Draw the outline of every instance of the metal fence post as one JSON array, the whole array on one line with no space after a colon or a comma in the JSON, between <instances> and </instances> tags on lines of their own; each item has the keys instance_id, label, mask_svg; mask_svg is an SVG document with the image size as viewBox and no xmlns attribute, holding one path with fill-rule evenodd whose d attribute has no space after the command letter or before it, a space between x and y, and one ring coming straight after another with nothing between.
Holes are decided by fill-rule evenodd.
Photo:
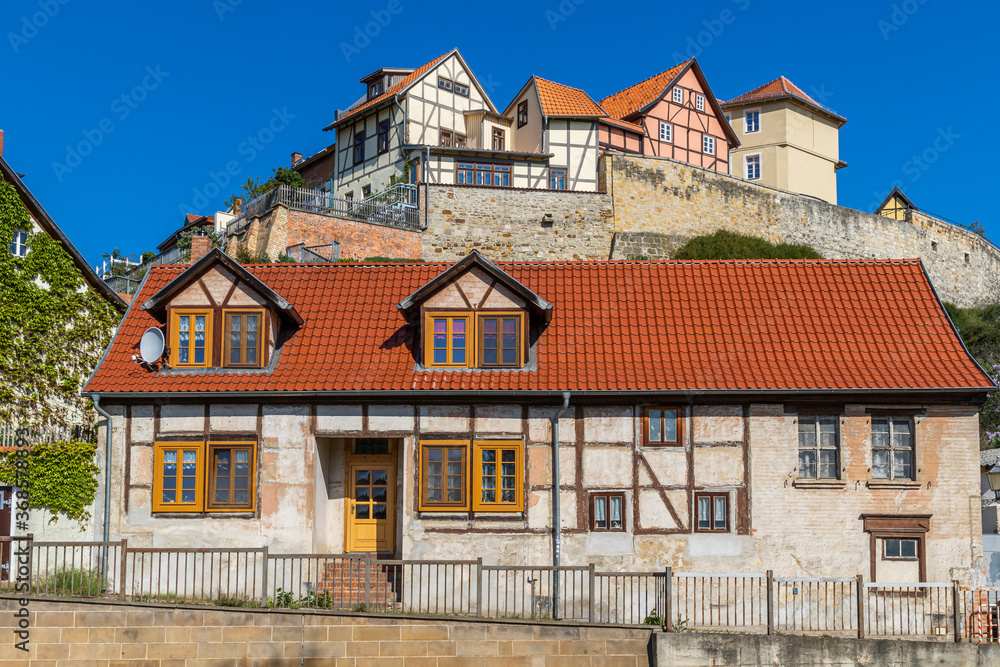
<instances>
[{"instance_id":1,"label":"metal fence post","mask_svg":"<svg viewBox=\"0 0 1000 667\"><path fill-rule=\"evenodd\" d=\"M483 590L482 573L482 557L478 557L476 561L476 617L482 617L482 594Z\"/></svg>"},{"instance_id":2,"label":"metal fence post","mask_svg":"<svg viewBox=\"0 0 1000 667\"><path fill-rule=\"evenodd\" d=\"M589 584L589 595L588 593L589 600L588 619L590 623L595 623L595 565L591 562L588 569Z\"/></svg>"},{"instance_id":3,"label":"metal fence post","mask_svg":"<svg viewBox=\"0 0 1000 667\"><path fill-rule=\"evenodd\" d=\"M127 539L122 537L120 549L121 558L119 590L119 599L126 600L126 587L125 585L127 573Z\"/></svg>"},{"instance_id":4,"label":"metal fence post","mask_svg":"<svg viewBox=\"0 0 1000 667\"><path fill-rule=\"evenodd\" d=\"M864 627L865 621L865 611L866 603L863 576L859 574L856 578L857 598L857 611L858 633L858 639L864 639L865 635L865 631Z\"/></svg>"},{"instance_id":5,"label":"metal fence post","mask_svg":"<svg viewBox=\"0 0 1000 667\"><path fill-rule=\"evenodd\" d=\"M371 582L370 578L371 568L371 556L369 552L365 557L364 561L365 565L364 580L365 584L364 591L364 604L366 612L369 608L370 604L370 596Z\"/></svg>"},{"instance_id":6,"label":"metal fence post","mask_svg":"<svg viewBox=\"0 0 1000 667\"><path fill-rule=\"evenodd\" d=\"M954 643L961 643L961 621L964 617L964 614L960 614L960 600L961 596L959 587L959 583L956 579L952 581L953 603Z\"/></svg>"},{"instance_id":7,"label":"metal fence post","mask_svg":"<svg viewBox=\"0 0 1000 667\"><path fill-rule=\"evenodd\" d=\"M671 620L670 620L672 611L671 607L672 589L672 568L669 566L665 566L665 596L663 608L662 625L663 632L672 632Z\"/></svg>"},{"instance_id":8,"label":"metal fence post","mask_svg":"<svg viewBox=\"0 0 1000 667\"><path fill-rule=\"evenodd\" d=\"M262 579L261 602L261 607L267 607L267 596L269 573L269 552L268 548L265 544L261 549L262 555Z\"/></svg>"},{"instance_id":9,"label":"metal fence post","mask_svg":"<svg viewBox=\"0 0 1000 667\"><path fill-rule=\"evenodd\" d=\"M33 542L34 540L33 533L28 533L26 537L27 546L26 548L28 556L28 590L30 595L32 591L32 582L35 582L35 589L34 594L38 595L37 586L37 582L34 578L34 565ZM12 577L15 570L12 565L10 577ZM19 568L17 568L17 571L19 575Z\"/></svg>"},{"instance_id":10,"label":"metal fence post","mask_svg":"<svg viewBox=\"0 0 1000 667\"><path fill-rule=\"evenodd\" d=\"M773 586L773 570L766 570L766 593L767 631L767 635L774 635L774 609Z\"/></svg>"}]
</instances>

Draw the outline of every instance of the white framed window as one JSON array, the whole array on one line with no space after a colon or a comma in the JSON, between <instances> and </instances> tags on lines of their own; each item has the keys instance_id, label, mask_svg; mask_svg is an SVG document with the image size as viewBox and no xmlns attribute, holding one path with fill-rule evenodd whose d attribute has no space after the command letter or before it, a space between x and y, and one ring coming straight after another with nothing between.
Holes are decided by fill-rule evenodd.
<instances>
[{"instance_id":1,"label":"white framed window","mask_svg":"<svg viewBox=\"0 0 1000 667\"><path fill-rule=\"evenodd\" d=\"M715 138L711 136L705 135L703 137L703 153L710 155L715 155Z\"/></svg>"},{"instance_id":2,"label":"white framed window","mask_svg":"<svg viewBox=\"0 0 1000 667\"><path fill-rule=\"evenodd\" d=\"M872 474L875 479L895 479L914 480L914 444L913 421L910 417L894 417L884 416L871 418L872 454L873 461Z\"/></svg>"},{"instance_id":3,"label":"white framed window","mask_svg":"<svg viewBox=\"0 0 1000 667\"><path fill-rule=\"evenodd\" d=\"M11 252L14 256L21 257L26 256L28 249L27 245L28 235L28 231L22 228L18 228L14 230L12 241L9 246Z\"/></svg>"},{"instance_id":4,"label":"white framed window","mask_svg":"<svg viewBox=\"0 0 1000 667\"><path fill-rule=\"evenodd\" d=\"M917 560L919 557L918 540L914 538L886 538L883 540L883 559L890 560Z\"/></svg>"},{"instance_id":5,"label":"white framed window","mask_svg":"<svg viewBox=\"0 0 1000 667\"><path fill-rule=\"evenodd\" d=\"M744 130L745 134L760 132L760 110L758 109L744 111L744 118L745 123Z\"/></svg>"},{"instance_id":6,"label":"white framed window","mask_svg":"<svg viewBox=\"0 0 1000 667\"><path fill-rule=\"evenodd\" d=\"M683 103L683 90L679 87L673 87L672 98L675 103Z\"/></svg>"},{"instance_id":7,"label":"white framed window","mask_svg":"<svg viewBox=\"0 0 1000 667\"><path fill-rule=\"evenodd\" d=\"M668 142L672 142L672 124L664 122L660 122L659 136L661 141Z\"/></svg>"},{"instance_id":8,"label":"white framed window","mask_svg":"<svg viewBox=\"0 0 1000 667\"><path fill-rule=\"evenodd\" d=\"M839 439L838 416L799 416L798 423L799 454L798 475L800 479L838 479Z\"/></svg>"},{"instance_id":9,"label":"white framed window","mask_svg":"<svg viewBox=\"0 0 1000 667\"><path fill-rule=\"evenodd\" d=\"M705 97L699 93L696 97L696 109L699 111L704 111L705 107Z\"/></svg>"},{"instance_id":10,"label":"white framed window","mask_svg":"<svg viewBox=\"0 0 1000 667\"><path fill-rule=\"evenodd\" d=\"M745 156L745 176L746 180L759 180L761 177L761 157L759 153L758 154L748 155Z\"/></svg>"}]
</instances>

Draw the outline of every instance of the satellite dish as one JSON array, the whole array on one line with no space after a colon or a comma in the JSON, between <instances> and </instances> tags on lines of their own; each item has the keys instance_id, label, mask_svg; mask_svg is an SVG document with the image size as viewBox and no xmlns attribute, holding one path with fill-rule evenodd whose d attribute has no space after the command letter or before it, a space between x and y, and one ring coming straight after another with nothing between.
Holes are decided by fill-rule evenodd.
<instances>
[{"instance_id":1,"label":"satellite dish","mask_svg":"<svg viewBox=\"0 0 1000 667\"><path fill-rule=\"evenodd\" d=\"M165 346L165 339L161 330L155 327L151 327L145 331L140 342L140 355L143 361L150 365L158 362L163 354Z\"/></svg>"}]
</instances>

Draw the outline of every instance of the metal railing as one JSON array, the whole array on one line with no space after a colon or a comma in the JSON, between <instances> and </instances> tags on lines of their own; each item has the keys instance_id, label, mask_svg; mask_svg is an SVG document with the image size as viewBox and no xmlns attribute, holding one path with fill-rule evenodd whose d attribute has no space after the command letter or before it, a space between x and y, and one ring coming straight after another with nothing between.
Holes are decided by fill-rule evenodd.
<instances>
[{"instance_id":1,"label":"metal railing","mask_svg":"<svg viewBox=\"0 0 1000 667\"><path fill-rule=\"evenodd\" d=\"M245 204L239 216L226 225L226 237L239 234L253 218L261 217L276 206L281 205L291 209L340 217L416 231L420 229L418 191L415 185L396 184L364 199L353 199L318 190L304 189L282 185Z\"/></svg>"},{"instance_id":2,"label":"metal railing","mask_svg":"<svg viewBox=\"0 0 1000 667\"><path fill-rule=\"evenodd\" d=\"M311 608L361 612L440 615L501 619L545 619L620 625L657 625L666 631L712 631L886 637L945 641L1000 642L1000 589L974 589L951 583L865 583L860 576L849 578L774 577L772 573L673 573L670 567L654 572L597 572L594 565L561 567L484 565L482 560L382 560L371 554L271 554L267 548L190 548L130 547L126 540L107 542L37 542L28 537L0 537L0 593L61 598L115 598L127 601L198 604L232 607Z\"/></svg>"},{"instance_id":3,"label":"metal railing","mask_svg":"<svg viewBox=\"0 0 1000 667\"><path fill-rule=\"evenodd\" d=\"M45 443L68 442L96 442L97 433L96 428L79 425L69 426L25 427L2 425L0 429L0 447L29 447L36 444Z\"/></svg>"},{"instance_id":4,"label":"metal railing","mask_svg":"<svg viewBox=\"0 0 1000 667\"><path fill-rule=\"evenodd\" d=\"M307 246L303 243L294 244L286 248L285 254L292 258L296 263L312 263L335 262L340 258L340 243L335 241L333 243L322 245Z\"/></svg>"},{"instance_id":5,"label":"metal railing","mask_svg":"<svg viewBox=\"0 0 1000 667\"><path fill-rule=\"evenodd\" d=\"M115 292L120 294L135 295L141 280L130 278L126 276L109 275L103 278L104 282Z\"/></svg>"}]
</instances>

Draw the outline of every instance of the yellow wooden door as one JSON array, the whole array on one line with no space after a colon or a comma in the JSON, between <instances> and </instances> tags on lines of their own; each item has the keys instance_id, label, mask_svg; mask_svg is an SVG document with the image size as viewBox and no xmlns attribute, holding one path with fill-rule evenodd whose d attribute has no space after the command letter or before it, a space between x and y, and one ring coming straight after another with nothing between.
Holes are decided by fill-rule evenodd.
<instances>
[{"instance_id":1,"label":"yellow wooden door","mask_svg":"<svg viewBox=\"0 0 1000 667\"><path fill-rule=\"evenodd\" d=\"M347 523L347 546L349 551L376 552L393 552L395 533L395 507L394 494L396 482L394 466L390 464L366 463L352 463L348 464Z\"/></svg>"}]
</instances>

